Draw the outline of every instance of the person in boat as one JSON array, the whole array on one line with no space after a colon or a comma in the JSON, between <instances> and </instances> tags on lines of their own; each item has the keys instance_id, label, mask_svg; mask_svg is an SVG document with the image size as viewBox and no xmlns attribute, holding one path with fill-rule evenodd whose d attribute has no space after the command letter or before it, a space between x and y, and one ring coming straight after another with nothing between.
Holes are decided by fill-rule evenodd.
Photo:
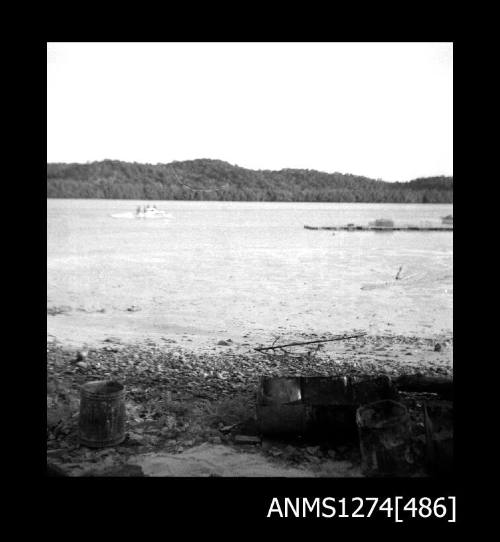
<instances>
[{"instance_id":1,"label":"person in boat","mask_svg":"<svg viewBox=\"0 0 500 542\"><path fill-rule=\"evenodd\" d=\"M137 205L136 213L137 215L141 213L141 209L140 204L138 207Z\"/></svg>"}]
</instances>

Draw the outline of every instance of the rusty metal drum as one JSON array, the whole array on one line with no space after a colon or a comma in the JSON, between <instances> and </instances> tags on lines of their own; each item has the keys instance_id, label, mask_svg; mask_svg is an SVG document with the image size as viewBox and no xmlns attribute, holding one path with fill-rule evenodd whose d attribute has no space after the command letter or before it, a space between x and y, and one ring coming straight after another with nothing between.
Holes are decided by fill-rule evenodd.
<instances>
[{"instance_id":1,"label":"rusty metal drum","mask_svg":"<svg viewBox=\"0 0 500 542\"><path fill-rule=\"evenodd\" d=\"M125 390L123 385L114 381L93 381L85 384L81 387L81 395L79 425L79 439L81 444L93 448L99 448L118 445L125 439Z\"/></svg>"},{"instance_id":2,"label":"rusty metal drum","mask_svg":"<svg viewBox=\"0 0 500 542\"><path fill-rule=\"evenodd\" d=\"M413 463L413 457L411 449L411 430L409 413L404 405L392 400L381 400L359 407L356 413L356 420L358 428L363 473L368 476L406 476L410 470Z\"/></svg>"}]
</instances>

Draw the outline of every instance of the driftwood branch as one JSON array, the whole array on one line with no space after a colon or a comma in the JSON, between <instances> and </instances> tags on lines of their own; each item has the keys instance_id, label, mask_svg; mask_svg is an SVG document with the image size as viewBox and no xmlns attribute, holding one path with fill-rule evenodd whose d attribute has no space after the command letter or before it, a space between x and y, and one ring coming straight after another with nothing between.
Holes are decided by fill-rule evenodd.
<instances>
[{"instance_id":1,"label":"driftwood branch","mask_svg":"<svg viewBox=\"0 0 500 542\"><path fill-rule=\"evenodd\" d=\"M270 350L279 349L283 349L286 347L294 346L298 346L328 342L347 339L361 337L366 335L366 332L360 332L355 334L349 335L341 335L328 338L310 341L302 342L297 342L279 345L274 346L262 347L257 347L253 349L260 352Z\"/></svg>"}]
</instances>

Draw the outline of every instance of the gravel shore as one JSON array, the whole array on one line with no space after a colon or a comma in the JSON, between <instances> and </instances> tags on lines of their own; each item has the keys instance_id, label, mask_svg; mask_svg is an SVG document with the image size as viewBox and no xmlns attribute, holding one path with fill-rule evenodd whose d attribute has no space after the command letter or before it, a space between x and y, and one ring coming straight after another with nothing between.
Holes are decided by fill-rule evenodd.
<instances>
[{"instance_id":1,"label":"gravel shore","mask_svg":"<svg viewBox=\"0 0 500 542\"><path fill-rule=\"evenodd\" d=\"M445 335L428 339L419 337L367 335L359 338L342 341L293 348L285 355L265 355L252 349L266 343L253 343L251 336L239 340L223 337L209 344L201 344L187 337L165 338L160 342L124 343L119 338L108 337L99 345L77 348L60 343L53 337L47 344L47 426L48 460L70 475L90 475L95 474L129 476L140 475L141 468L131 466L131 458L154 452L180 454L196 446L207 444L232 446L243 453L265 454L268 459L284 466L307 464L310 469L320 469L325 460L348 461L355 469L359 464L359 451L352 449L330 450L296 443L284 445L262 441L259 446L235 443L235 436L244 429L251 430L258 380L263 375L345 376L385 374L391 377L407 374L453 376L453 337ZM80 386L88 380L116 379L126 386L127 437L123 445L101 450L91 450L78 444L77 427ZM292 337L298 341L316 340L327 335L312 335ZM408 406L418 408L420 398L408 396ZM422 424L416 413L415 424Z\"/></svg>"}]
</instances>

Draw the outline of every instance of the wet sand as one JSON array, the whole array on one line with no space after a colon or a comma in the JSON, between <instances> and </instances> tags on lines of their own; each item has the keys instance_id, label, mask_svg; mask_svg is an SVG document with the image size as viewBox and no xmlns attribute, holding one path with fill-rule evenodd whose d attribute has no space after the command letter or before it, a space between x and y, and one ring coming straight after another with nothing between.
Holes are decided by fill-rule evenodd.
<instances>
[{"instance_id":1,"label":"wet sand","mask_svg":"<svg viewBox=\"0 0 500 542\"><path fill-rule=\"evenodd\" d=\"M354 329L328 330L302 330L297 326L291 326L287 329L276 328L269 331L262 329L243 329L239 326L235 326L231 329L226 328L208 330L195 326L170 324L159 326L152 319L141 317L135 318L134 308L121 314L101 313L73 310L69 307L60 306L52 309L53 313L47 315L47 340L71 348L100 348L112 342L123 345L154 345L184 350L197 354L223 352L237 355L252 352L255 347L271 345L276 340L281 344L303 340L313 340L330 337L340 333L351 333ZM425 371L429 367L442 365L452 367L452 348L444 349L440 352L433 352L434 344L453 340L453 332L445 330L429 330L428 334L412 335L393 333L389 326L384 333L374 333L361 327L355 331L368 331L368 339L355 344L351 341L341 341L333 343L324 343L322 352L326 354L337 355L358 363L370 361L382 366L390 360L395 367L399 364L412 366L417 370ZM227 340L233 342L227 347L221 347L216 343Z\"/></svg>"}]
</instances>

